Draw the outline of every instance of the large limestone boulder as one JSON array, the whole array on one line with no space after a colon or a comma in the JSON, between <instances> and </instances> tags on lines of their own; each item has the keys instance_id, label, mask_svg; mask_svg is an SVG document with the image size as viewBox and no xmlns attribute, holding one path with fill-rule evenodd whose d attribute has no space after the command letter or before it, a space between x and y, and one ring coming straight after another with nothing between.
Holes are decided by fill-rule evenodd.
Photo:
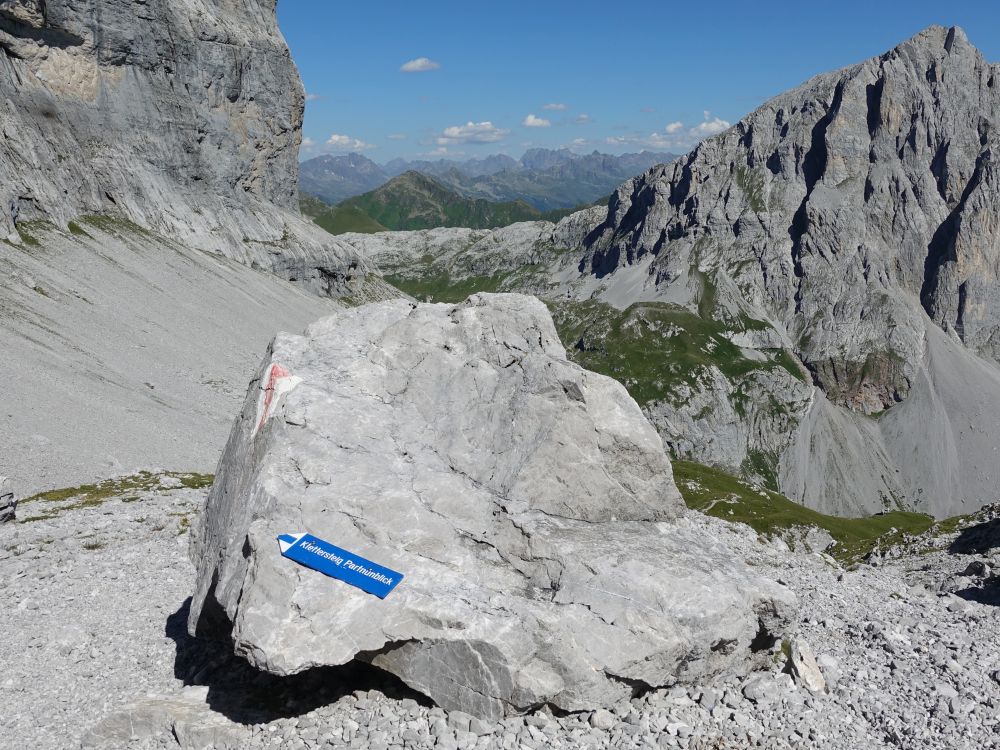
<instances>
[{"instance_id":1,"label":"large limestone boulder","mask_svg":"<svg viewBox=\"0 0 1000 750\"><path fill-rule=\"evenodd\" d=\"M755 576L723 545L680 517L685 511L658 435L620 384L568 362L545 306L533 298L517 295L477 295L460 305L415 305L401 299L348 310L314 323L303 336L277 336L232 431L204 512L193 531L191 552L199 571L188 628L197 635L231 634L236 650L258 667L281 675L362 658L384 668L445 707L494 718L546 703L568 710L592 709L631 695L634 685L660 686L745 666L786 630L795 602L783 588ZM385 600L282 558L276 536L305 531L406 575Z\"/></svg>"}]
</instances>

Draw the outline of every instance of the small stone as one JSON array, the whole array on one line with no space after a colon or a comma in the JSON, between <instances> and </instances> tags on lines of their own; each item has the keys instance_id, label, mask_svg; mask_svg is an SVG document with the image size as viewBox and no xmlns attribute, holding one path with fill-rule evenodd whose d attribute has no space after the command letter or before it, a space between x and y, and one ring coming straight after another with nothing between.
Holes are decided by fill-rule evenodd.
<instances>
[{"instance_id":1,"label":"small stone","mask_svg":"<svg viewBox=\"0 0 1000 750\"><path fill-rule=\"evenodd\" d=\"M802 685L812 692L822 692L826 690L826 682L810 646L801 638L797 637L792 639L786 668L796 683Z\"/></svg>"},{"instance_id":2,"label":"small stone","mask_svg":"<svg viewBox=\"0 0 1000 750\"><path fill-rule=\"evenodd\" d=\"M589 722L592 727L604 731L608 731L614 727L617 722L615 716L609 711L602 708L595 711L590 715Z\"/></svg>"}]
</instances>

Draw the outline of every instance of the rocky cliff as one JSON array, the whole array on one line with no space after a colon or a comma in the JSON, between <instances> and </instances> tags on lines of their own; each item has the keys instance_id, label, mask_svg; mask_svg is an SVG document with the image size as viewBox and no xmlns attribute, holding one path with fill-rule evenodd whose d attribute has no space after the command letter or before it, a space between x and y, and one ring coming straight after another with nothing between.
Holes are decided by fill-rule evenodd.
<instances>
[{"instance_id":1,"label":"rocky cliff","mask_svg":"<svg viewBox=\"0 0 1000 750\"><path fill-rule=\"evenodd\" d=\"M994 501L1000 491L994 448L1000 440L1000 329L998 183L992 155L998 144L998 66L987 63L961 30L932 27L880 57L818 77L774 99L682 158L626 182L612 197L604 218L580 244L565 244L556 261L532 272L531 287L561 306L567 342L587 365L626 380L675 454L734 469L767 482L803 503L832 513L855 514L902 506L948 516ZM383 252L371 238L363 244L370 257L392 261L396 277L423 273L418 265L399 267L398 241ZM577 275L566 274L566 257L579 260ZM505 276L499 288L518 289L520 280ZM453 274L469 274L443 254Z\"/></svg>"},{"instance_id":2,"label":"rocky cliff","mask_svg":"<svg viewBox=\"0 0 1000 750\"><path fill-rule=\"evenodd\" d=\"M385 288L354 251L302 219L295 207L303 89L276 23L273 0L0 0L0 350L0 372L11 407L0 418L0 452L4 470L23 494L150 466L208 470L214 465L233 409L254 367L246 355L260 349L281 328L296 330L337 306L316 296L377 298ZM271 272L304 288L299 290L260 270Z\"/></svg>"},{"instance_id":3,"label":"rocky cliff","mask_svg":"<svg viewBox=\"0 0 1000 750\"><path fill-rule=\"evenodd\" d=\"M622 186L612 199L605 223L588 239L584 268L614 288L616 274L639 269L656 295L679 294L714 318L732 321L744 316L769 323L746 341L757 349L776 337L804 365L817 389L809 400L797 388L755 390L795 417L798 427L774 453L781 487L809 504L845 511L900 504L940 513L957 512L994 500L1000 484L989 457L997 438L997 319L998 183L993 164L1000 99L994 82L1000 68L986 62L961 30L932 27L879 58L818 77L772 101L673 165L657 168ZM960 361L964 376L943 371Z\"/></svg>"},{"instance_id":4,"label":"rocky cliff","mask_svg":"<svg viewBox=\"0 0 1000 750\"><path fill-rule=\"evenodd\" d=\"M366 278L352 252L299 218L296 207L297 159L304 98L301 82L276 23L274 0L83 0L0 0L0 85L2 116L0 147L0 236L17 243L16 225L43 219L63 228L80 215L103 214L129 219L143 228L275 273L324 293L345 294Z\"/></svg>"}]
</instances>

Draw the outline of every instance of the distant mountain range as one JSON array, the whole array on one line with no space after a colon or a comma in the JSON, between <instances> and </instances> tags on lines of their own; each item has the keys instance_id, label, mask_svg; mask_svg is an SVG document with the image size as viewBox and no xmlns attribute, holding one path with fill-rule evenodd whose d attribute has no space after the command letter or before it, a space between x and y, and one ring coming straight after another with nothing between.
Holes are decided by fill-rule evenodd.
<instances>
[{"instance_id":1,"label":"distant mountain range","mask_svg":"<svg viewBox=\"0 0 1000 750\"><path fill-rule=\"evenodd\" d=\"M576 209L559 209L543 212L522 200L500 202L460 195L435 178L410 170L392 178L374 190L345 200L323 211L317 211L317 200L304 194L302 198L302 211L313 218L315 223L333 234L352 232L375 232L389 230L409 230L439 227L462 227L481 229L500 227L521 221L542 220L556 221Z\"/></svg>"},{"instance_id":2,"label":"distant mountain range","mask_svg":"<svg viewBox=\"0 0 1000 750\"><path fill-rule=\"evenodd\" d=\"M530 149L518 161L506 155L493 155L482 158L465 160L410 161L395 159L382 166L362 155L354 153L340 156L324 155L303 162L300 166L300 190L331 205L376 189L395 177L411 170L433 177L440 183L461 196L503 202L522 200L541 212L588 204L608 196L623 182L658 164L672 162L677 156L671 153L647 151L616 156L594 152L582 155L563 149L539 149Z\"/></svg>"}]
</instances>

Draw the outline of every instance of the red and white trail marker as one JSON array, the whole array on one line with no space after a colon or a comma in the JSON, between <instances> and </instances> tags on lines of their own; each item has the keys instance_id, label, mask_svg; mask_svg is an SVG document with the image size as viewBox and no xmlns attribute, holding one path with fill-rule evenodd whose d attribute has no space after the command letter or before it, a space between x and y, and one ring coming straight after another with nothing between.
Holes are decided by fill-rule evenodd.
<instances>
[{"instance_id":1,"label":"red and white trail marker","mask_svg":"<svg viewBox=\"0 0 1000 750\"><path fill-rule=\"evenodd\" d=\"M270 416L275 412L286 394L295 388L303 379L292 374L285 367L278 363L272 363L269 369L267 377L261 381L261 392L258 399L256 425L253 433L255 436Z\"/></svg>"}]
</instances>

